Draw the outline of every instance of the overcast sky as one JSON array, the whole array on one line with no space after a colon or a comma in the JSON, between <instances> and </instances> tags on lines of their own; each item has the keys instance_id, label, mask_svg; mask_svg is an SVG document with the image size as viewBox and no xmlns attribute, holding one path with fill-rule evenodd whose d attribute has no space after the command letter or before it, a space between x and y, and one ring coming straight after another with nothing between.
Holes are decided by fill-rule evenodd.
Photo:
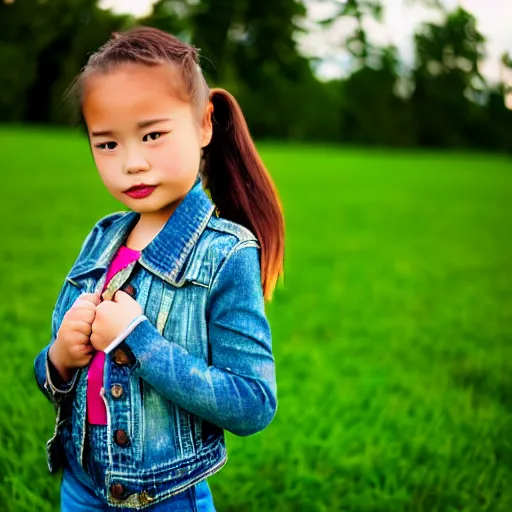
<instances>
[{"instance_id":1,"label":"overcast sky","mask_svg":"<svg viewBox=\"0 0 512 512\"><path fill-rule=\"evenodd\" d=\"M460 5L477 17L479 29L487 39L486 49L488 55L482 66L482 72L490 81L497 81L500 76L499 60L504 50L512 54L512 0L441 0L450 9ZM383 26L369 21L367 28L370 39L376 43L384 44L393 43L399 48L402 58L407 66L413 66L413 49L412 36L421 22L439 19L436 12L420 6L420 2L414 2L410 0L382 0L385 14ZM328 32L313 30L301 40L301 48L306 54L324 58L324 63L319 69L319 74L327 78L339 76L347 71L347 55L339 49L344 36L351 28L350 24L342 22ZM138 16L148 13L154 0L102 0L100 5L118 12L129 12ZM307 0L309 20L321 18L329 14L323 1Z\"/></svg>"}]
</instances>

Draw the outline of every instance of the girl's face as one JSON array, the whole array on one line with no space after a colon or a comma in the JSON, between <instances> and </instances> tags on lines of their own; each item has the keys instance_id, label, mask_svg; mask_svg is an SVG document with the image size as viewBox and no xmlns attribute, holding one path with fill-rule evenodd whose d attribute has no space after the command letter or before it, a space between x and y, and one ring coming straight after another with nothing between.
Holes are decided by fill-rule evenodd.
<instances>
[{"instance_id":1,"label":"girl's face","mask_svg":"<svg viewBox=\"0 0 512 512\"><path fill-rule=\"evenodd\" d=\"M131 209L142 214L154 214L168 218L192 186L199 171L201 148L209 144L212 135L211 114L211 103L207 108L203 119L199 123L190 104L180 99L173 91L173 71L169 66L163 65L152 67L135 64L126 64L106 74L89 77L85 87L82 108L87 127L93 156L101 178L112 195ZM132 188L146 185L146 188Z\"/></svg>"}]
</instances>

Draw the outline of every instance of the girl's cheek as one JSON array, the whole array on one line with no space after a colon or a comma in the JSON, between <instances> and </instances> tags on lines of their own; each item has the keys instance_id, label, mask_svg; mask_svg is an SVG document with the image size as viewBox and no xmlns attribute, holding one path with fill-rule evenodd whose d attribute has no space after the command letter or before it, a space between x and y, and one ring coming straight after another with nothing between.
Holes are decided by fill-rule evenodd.
<instances>
[{"instance_id":1,"label":"girl's cheek","mask_svg":"<svg viewBox=\"0 0 512 512\"><path fill-rule=\"evenodd\" d=\"M179 167L182 156L183 148L181 148L179 144L176 144L174 140L173 142L161 147L155 155L155 161L158 162L158 167L165 169L174 169Z\"/></svg>"},{"instance_id":2,"label":"girl's cheek","mask_svg":"<svg viewBox=\"0 0 512 512\"><path fill-rule=\"evenodd\" d=\"M112 167L112 162L103 155L97 153L94 157L95 163L97 168L101 175L106 175L111 167Z\"/></svg>"},{"instance_id":3,"label":"girl's cheek","mask_svg":"<svg viewBox=\"0 0 512 512\"><path fill-rule=\"evenodd\" d=\"M162 170L165 175L171 177L181 174L180 173L181 166L182 168L180 155L174 153L172 154L162 155L162 157L158 159L158 161L153 164L153 167Z\"/></svg>"},{"instance_id":4,"label":"girl's cheek","mask_svg":"<svg viewBox=\"0 0 512 512\"><path fill-rule=\"evenodd\" d=\"M116 188L116 178L120 171L116 172L116 167L110 162L107 163L103 161L103 162L99 161L97 167L98 171L101 179L107 188L111 189Z\"/></svg>"}]
</instances>

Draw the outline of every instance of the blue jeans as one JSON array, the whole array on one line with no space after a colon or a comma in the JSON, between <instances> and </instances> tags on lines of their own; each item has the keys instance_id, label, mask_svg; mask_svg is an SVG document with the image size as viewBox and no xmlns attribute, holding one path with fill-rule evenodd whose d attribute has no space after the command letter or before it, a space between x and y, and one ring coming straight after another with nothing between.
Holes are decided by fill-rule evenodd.
<instances>
[{"instance_id":1,"label":"blue jeans","mask_svg":"<svg viewBox=\"0 0 512 512\"><path fill-rule=\"evenodd\" d=\"M81 467L73 454L66 453L66 462L64 466L61 487L61 512L114 511L121 512L133 511L133 508L115 507L107 504L105 500L97 490L105 480L105 468L104 464L106 449L106 426L98 425L87 425L87 441L86 471ZM212 496L207 481L203 481L163 501L142 509L149 512L177 511L182 512L215 512Z\"/></svg>"}]
</instances>

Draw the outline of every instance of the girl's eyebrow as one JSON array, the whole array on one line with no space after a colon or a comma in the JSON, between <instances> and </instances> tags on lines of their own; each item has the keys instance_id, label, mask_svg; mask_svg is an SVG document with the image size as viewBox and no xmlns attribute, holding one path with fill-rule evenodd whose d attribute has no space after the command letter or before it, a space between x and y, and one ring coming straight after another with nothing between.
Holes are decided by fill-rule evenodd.
<instances>
[{"instance_id":1,"label":"girl's eyebrow","mask_svg":"<svg viewBox=\"0 0 512 512\"><path fill-rule=\"evenodd\" d=\"M141 121L136 125L140 128L144 128L158 123L167 121L171 121L171 119L169 118L162 118L158 119L154 119L142 121ZM91 136L108 136L113 135L113 131L111 130L106 130L104 131L93 132L92 131Z\"/></svg>"}]
</instances>

